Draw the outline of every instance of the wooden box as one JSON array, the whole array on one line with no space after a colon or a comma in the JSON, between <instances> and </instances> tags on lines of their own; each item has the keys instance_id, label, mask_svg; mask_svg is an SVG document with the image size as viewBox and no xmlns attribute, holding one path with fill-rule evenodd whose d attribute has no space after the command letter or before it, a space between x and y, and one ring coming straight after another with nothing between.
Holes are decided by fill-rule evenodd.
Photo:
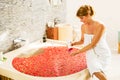
<instances>
[{"instance_id":1,"label":"wooden box","mask_svg":"<svg viewBox=\"0 0 120 80\"><path fill-rule=\"evenodd\" d=\"M58 40L58 27L48 27L47 25L46 30L46 34L48 39L51 39Z\"/></svg>"}]
</instances>

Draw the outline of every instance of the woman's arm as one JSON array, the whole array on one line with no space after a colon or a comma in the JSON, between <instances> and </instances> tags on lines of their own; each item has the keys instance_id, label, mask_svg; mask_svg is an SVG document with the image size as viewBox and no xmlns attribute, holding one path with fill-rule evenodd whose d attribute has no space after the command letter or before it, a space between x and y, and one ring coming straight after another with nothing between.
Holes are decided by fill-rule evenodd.
<instances>
[{"instance_id":1,"label":"woman's arm","mask_svg":"<svg viewBox=\"0 0 120 80\"><path fill-rule=\"evenodd\" d=\"M81 29L81 39L78 41L71 44L71 46L83 44L84 42L84 26L82 24Z\"/></svg>"},{"instance_id":2,"label":"woman's arm","mask_svg":"<svg viewBox=\"0 0 120 80\"><path fill-rule=\"evenodd\" d=\"M96 45L100 39L105 29L103 25L102 24L96 27L98 27L98 28L95 32L94 36L91 43L81 49L80 49L77 51L71 54L72 55L76 55L76 54L84 52L96 46Z\"/></svg>"}]
</instances>

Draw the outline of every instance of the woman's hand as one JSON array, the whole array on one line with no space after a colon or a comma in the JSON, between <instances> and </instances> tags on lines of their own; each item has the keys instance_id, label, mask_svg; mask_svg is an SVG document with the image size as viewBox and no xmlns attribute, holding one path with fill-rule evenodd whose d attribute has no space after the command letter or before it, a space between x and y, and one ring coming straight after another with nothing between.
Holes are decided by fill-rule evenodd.
<instances>
[{"instance_id":1,"label":"woman's hand","mask_svg":"<svg viewBox=\"0 0 120 80\"><path fill-rule=\"evenodd\" d=\"M75 55L80 53L80 51L78 50L74 52L71 52L70 54L71 56L75 56Z\"/></svg>"},{"instance_id":2,"label":"woman's hand","mask_svg":"<svg viewBox=\"0 0 120 80\"><path fill-rule=\"evenodd\" d=\"M76 45L76 43L71 43L71 47L72 46Z\"/></svg>"}]
</instances>

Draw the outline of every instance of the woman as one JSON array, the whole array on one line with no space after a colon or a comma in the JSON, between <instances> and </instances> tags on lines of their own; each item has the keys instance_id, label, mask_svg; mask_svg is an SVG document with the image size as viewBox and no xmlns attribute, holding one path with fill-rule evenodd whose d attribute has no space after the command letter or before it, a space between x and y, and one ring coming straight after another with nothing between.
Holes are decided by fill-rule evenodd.
<instances>
[{"instance_id":1,"label":"woman","mask_svg":"<svg viewBox=\"0 0 120 80\"><path fill-rule=\"evenodd\" d=\"M99 22L96 21L92 19L92 17L94 14L94 12L91 6L89 5L85 5L81 6L78 10L76 16L81 20L79 21L83 22L82 26L81 27L81 37L80 41L72 43L71 45L73 46L75 45L79 45L84 43L85 46L81 49L80 49L77 51L72 53L71 55L73 56L80 53L85 52L86 52L86 56L87 64L88 69L92 77L94 76L95 77L99 79L100 80L107 80L105 71L109 62L111 54L110 50L106 42L105 37L106 33L105 35L105 29L104 25Z\"/></svg>"}]
</instances>

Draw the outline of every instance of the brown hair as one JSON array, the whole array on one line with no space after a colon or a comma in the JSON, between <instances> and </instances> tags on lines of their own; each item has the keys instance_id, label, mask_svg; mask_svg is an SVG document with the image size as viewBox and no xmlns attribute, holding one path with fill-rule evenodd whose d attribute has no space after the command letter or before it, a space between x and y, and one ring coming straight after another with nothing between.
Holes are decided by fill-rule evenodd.
<instances>
[{"instance_id":1,"label":"brown hair","mask_svg":"<svg viewBox=\"0 0 120 80\"><path fill-rule=\"evenodd\" d=\"M89 13L91 17L92 15L93 17L94 13L93 8L89 5L82 5L78 10L76 16L79 16L77 17L82 16L87 16Z\"/></svg>"}]
</instances>

